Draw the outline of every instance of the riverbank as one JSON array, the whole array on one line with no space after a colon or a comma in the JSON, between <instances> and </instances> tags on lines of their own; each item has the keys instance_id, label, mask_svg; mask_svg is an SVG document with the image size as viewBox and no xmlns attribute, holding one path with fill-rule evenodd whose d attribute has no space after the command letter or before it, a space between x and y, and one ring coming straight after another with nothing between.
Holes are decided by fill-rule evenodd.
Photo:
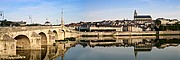
<instances>
[{"instance_id":1,"label":"riverbank","mask_svg":"<svg viewBox=\"0 0 180 60\"><path fill-rule=\"evenodd\" d=\"M180 35L180 31L147 31L133 32L120 32L116 31L118 32L82 32L78 33L81 35L79 36L89 37L87 36L91 37L104 36L160 36L173 35Z\"/></svg>"}]
</instances>

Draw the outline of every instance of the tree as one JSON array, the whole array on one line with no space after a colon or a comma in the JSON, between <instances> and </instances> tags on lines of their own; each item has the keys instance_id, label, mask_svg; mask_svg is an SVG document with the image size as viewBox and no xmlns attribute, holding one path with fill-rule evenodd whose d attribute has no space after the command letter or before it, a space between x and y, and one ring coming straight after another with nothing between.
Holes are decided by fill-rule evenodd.
<instances>
[{"instance_id":1,"label":"tree","mask_svg":"<svg viewBox=\"0 0 180 60\"><path fill-rule=\"evenodd\" d=\"M158 19L155 20L155 25L154 29L157 31L160 31L161 21Z\"/></svg>"},{"instance_id":2,"label":"tree","mask_svg":"<svg viewBox=\"0 0 180 60\"><path fill-rule=\"evenodd\" d=\"M161 25L161 21L158 19L155 20L155 25L160 26Z\"/></svg>"}]
</instances>

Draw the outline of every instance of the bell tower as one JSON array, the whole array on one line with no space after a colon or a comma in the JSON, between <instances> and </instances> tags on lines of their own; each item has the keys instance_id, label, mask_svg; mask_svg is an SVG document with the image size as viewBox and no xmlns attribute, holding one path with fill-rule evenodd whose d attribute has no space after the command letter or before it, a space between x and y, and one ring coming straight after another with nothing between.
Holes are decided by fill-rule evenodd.
<instances>
[{"instance_id":1,"label":"bell tower","mask_svg":"<svg viewBox=\"0 0 180 60\"><path fill-rule=\"evenodd\" d=\"M137 13L135 9L134 14L134 16L137 16Z\"/></svg>"}]
</instances>

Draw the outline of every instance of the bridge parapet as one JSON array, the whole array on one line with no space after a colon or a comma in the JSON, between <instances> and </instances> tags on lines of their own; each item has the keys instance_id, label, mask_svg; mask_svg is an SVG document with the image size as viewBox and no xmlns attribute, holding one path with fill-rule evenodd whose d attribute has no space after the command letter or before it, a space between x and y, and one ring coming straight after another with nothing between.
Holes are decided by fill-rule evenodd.
<instances>
[{"instance_id":1,"label":"bridge parapet","mask_svg":"<svg viewBox=\"0 0 180 60\"><path fill-rule=\"evenodd\" d=\"M32 30L45 29L59 28L61 28L59 26L53 27L55 26L28 26L24 27L1 27L0 29L0 33L13 32L23 31L27 31L28 29L28 31Z\"/></svg>"}]
</instances>

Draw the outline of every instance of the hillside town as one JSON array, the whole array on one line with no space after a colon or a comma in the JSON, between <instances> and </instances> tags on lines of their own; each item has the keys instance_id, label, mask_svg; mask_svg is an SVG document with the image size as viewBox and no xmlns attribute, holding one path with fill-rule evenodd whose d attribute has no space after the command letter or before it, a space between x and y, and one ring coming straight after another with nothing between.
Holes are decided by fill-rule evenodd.
<instances>
[{"instance_id":1,"label":"hillside town","mask_svg":"<svg viewBox=\"0 0 180 60\"><path fill-rule=\"evenodd\" d=\"M65 26L72 27L76 28L77 31L87 31L85 32L92 31L158 31L171 30L175 31L176 30L180 30L180 28L176 28L179 27L180 27L180 21L177 20L179 19L172 19L162 18L158 18L154 20L153 21L151 15L138 15L136 9L134 12L134 20L125 19L123 20L105 20L97 22L82 22L82 21L78 23L74 23L68 24Z\"/></svg>"}]
</instances>

